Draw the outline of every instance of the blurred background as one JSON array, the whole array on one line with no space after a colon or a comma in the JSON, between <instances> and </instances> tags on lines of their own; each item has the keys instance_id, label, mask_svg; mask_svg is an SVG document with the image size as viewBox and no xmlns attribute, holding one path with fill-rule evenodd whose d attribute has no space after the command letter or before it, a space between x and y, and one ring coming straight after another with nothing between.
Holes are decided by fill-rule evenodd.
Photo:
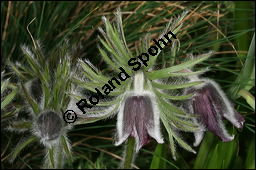
<instances>
[{"instance_id":1,"label":"blurred background","mask_svg":"<svg viewBox=\"0 0 256 170\"><path fill-rule=\"evenodd\" d=\"M161 53L157 62L158 65L177 63L189 57L189 52L196 55L215 50L215 55L202 64L197 66L196 70L208 66L212 69L204 75L218 82L241 114L245 117L246 121L243 130L237 131L228 121L226 125L232 134L236 134L236 138L232 142L223 143L215 136L208 132L200 146L196 148L197 154L190 153L177 145L177 161L173 160L167 143L162 145L157 145L156 141L152 139L139 153L135 162L135 168L157 168L161 169L170 168L182 168L186 169L197 168L243 168L248 169L255 168L255 109L252 104L255 94L255 83L254 79L255 71L255 58L254 53L255 47L249 45L254 42L253 38L255 30L255 1L208 1L204 2L194 1L158 1L154 2L138 1L99 1L91 2L74 1L70 2L64 1L42 1L38 2L30 1L1 1L1 72L5 71L4 79L12 77L11 82L14 86L17 80L6 61L21 62L25 59L19 47L24 44L32 46L32 41L26 29L28 24L36 17L35 21L28 28L35 39L41 41L43 50L47 56L47 52L54 50L67 39L71 45L78 45L77 52L80 58L88 59L103 72L110 72L111 70L104 62L97 48L100 43L98 39L99 32L98 28L104 26L101 19L103 15L113 21L116 8L121 7L125 36L129 47L134 53L136 44L145 33L151 33L152 39L157 39L162 30L172 17L178 17L184 10L189 12L183 23L181 31L176 35L180 42L180 50L174 55L168 45ZM71 142L74 160L66 163L64 168L80 169L78 168L96 169L100 168L117 169L122 158L123 145L116 148L113 144L113 136L115 132L116 117L91 124L77 126L67 134ZM7 117L1 115L1 168L6 169L41 168L44 155L43 147L38 143L30 145L23 150L13 163L9 162L12 150L25 134L19 134L5 130L10 120L19 118L11 114ZM23 101L16 97L10 105L21 106ZM193 134L184 134L184 140L193 142ZM239 89L246 89L245 95L239 95Z\"/></svg>"}]
</instances>

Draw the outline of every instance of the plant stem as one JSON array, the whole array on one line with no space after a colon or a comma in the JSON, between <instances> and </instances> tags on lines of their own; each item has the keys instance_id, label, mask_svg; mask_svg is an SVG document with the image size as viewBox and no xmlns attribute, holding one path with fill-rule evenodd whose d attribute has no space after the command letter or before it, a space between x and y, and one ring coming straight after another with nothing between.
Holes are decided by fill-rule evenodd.
<instances>
[{"instance_id":1,"label":"plant stem","mask_svg":"<svg viewBox=\"0 0 256 170\"><path fill-rule=\"evenodd\" d=\"M130 169L132 164L134 154L135 138L131 137L129 137L126 145L126 151L125 156L124 165L123 169Z\"/></svg>"},{"instance_id":2,"label":"plant stem","mask_svg":"<svg viewBox=\"0 0 256 170\"><path fill-rule=\"evenodd\" d=\"M60 143L59 141L57 148L58 148L57 155L57 165L55 169L62 169L63 154L62 150L63 152L63 148L61 144Z\"/></svg>"}]
</instances>

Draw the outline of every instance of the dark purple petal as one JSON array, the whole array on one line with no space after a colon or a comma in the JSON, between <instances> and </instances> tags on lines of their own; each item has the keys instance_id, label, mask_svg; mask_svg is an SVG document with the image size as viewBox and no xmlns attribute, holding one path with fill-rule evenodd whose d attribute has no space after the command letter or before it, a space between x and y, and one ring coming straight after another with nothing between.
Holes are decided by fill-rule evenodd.
<instances>
[{"instance_id":1,"label":"dark purple petal","mask_svg":"<svg viewBox=\"0 0 256 170\"><path fill-rule=\"evenodd\" d=\"M154 120L152 104L151 100L149 96L131 96L126 99L124 109L124 124L123 128L124 134L128 133L132 136L136 138L138 143L137 149L148 143L148 133L147 129L153 126L154 126Z\"/></svg>"},{"instance_id":2,"label":"dark purple petal","mask_svg":"<svg viewBox=\"0 0 256 170\"><path fill-rule=\"evenodd\" d=\"M223 123L221 119L222 118L220 114L215 110L214 102L212 100L210 95L210 91L205 87L201 88L203 89L197 89L196 92L196 96L193 97L193 101L192 103L194 111L198 116L198 119L199 123L203 124L207 129L216 135L224 142L231 141L232 139L226 132L223 126Z\"/></svg>"},{"instance_id":3,"label":"dark purple petal","mask_svg":"<svg viewBox=\"0 0 256 170\"><path fill-rule=\"evenodd\" d=\"M222 117L226 112L227 114L228 110L224 100L221 96L218 91L212 84L208 83L204 86L205 87L203 88L208 90L209 99L210 97L212 101L215 108L215 110L217 110L220 114Z\"/></svg>"},{"instance_id":4,"label":"dark purple petal","mask_svg":"<svg viewBox=\"0 0 256 170\"><path fill-rule=\"evenodd\" d=\"M239 124L238 123L236 127L239 129L242 129L243 127L243 123L244 125L245 120L243 116L235 110L234 109L235 114L235 118L238 120Z\"/></svg>"},{"instance_id":5,"label":"dark purple petal","mask_svg":"<svg viewBox=\"0 0 256 170\"><path fill-rule=\"evenodd\" d=\"M133 98L135 97L127 97L127 100L126 98L124 107L123 122L123 134L126 135L124 134L129 134L134 136L133 131L135 125L135 121L138 108L138 105L135 99Z\"/></svg>"},{"instance_id":6,"label":"dark purple petal","mask_svg":"<svg viewBox=\"0 0 256 170\"><path fill-rule=\"evenodd\" d=\"M238 113L235 109L233 104L229 102L229 101L225 94L224 93L217 84L211 81L209 81L207 85L204 87L207 88L209 91L210 95L209 95L212 101L216 111L217 112L223 117L224 117L232 123L235 127L241 129L243 126L243 122L244 124L245 120L242 115Z\"/></svg>"},{"instance_id":7,"label":"dark purple petal","mask_svg":"<svg viewBox=\"0 0 256 170\"><path fill-rule=\"evenodd\" d=\"M151 97L145 96L138 96L139 109L140 113L138 115L137 113L136 124L136 129L138 132L139 138L141 142L141 146L145 145L148 141L148 134L147 130L149 126L153 126L154 122L153 111L152 104L150 98Z\"/></svg>"}]
</instances>

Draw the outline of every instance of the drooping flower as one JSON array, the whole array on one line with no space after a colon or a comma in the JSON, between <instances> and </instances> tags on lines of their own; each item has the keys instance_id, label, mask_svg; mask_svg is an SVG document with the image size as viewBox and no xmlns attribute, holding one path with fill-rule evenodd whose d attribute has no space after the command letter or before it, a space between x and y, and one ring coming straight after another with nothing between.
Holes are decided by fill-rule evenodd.
<instances>
[{"instance_id":1,"label":"drooping flower","mask_svg":"<svg viewBox=\"0 0 256 170\"><path fill-rule=\"evenodd\" d=\"M194 93L195 94L189 101L186 106L190 113L197 115L195 122L201 127L201 131L194 132L195 136L195 141L194 146L198 146L203 138L204 134L204 131L208 130L216 135L224 142L228 142L233 140L234 136L229 134L226 129L223 122L224 118L231 122L235 127L239 129L243 128L243 124L245 120L242 115L237 112L217 83L212 80L208 79L201 79L195 76L191 77L191 79L195 81L204 81L204 83L192 87L188 87L185 91L185 95L186 94Z\"/></svg>"},{"instance_id":2,"label":"drooping flower","mask_svg":"<svg viewBox=\"0 0 256 170\"><path fill-rule=\"evenodd\" d=\"M144 76L142 72L138 72L134 78L134 91L126 93L124 97L123 101L120 107L117 120L117 126L118 140L115 145L119 145L122 143L130 136L134 137L136 142L136 151L138 152L140 148L144 145L148 143L148 137L149 135L157 140L158 143L163 143L163 140L161 136L160 127L159 111L155 103L154 98L152 93L148 91L144 91L143 86L144 88Z\"/></svg>"}]
</instances>

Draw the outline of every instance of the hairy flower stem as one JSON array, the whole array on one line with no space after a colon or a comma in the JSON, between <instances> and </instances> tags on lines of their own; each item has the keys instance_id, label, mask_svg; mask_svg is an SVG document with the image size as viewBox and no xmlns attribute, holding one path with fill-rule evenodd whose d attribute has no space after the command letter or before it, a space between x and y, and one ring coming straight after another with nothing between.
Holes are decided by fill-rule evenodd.
<instances>
[{"instance_id":1,"label":"hairy flower stem","mask_svg":"<svg viewBox=\"0 0 256 170\"><path fill-rule=\"evenodd\" d=\"M57 159L58 163L57 161L57 165L56 169L62 169L62 166L63 162L62 164L63 159L63 155L61 154L63 154L62 149L63 149L61 145L62 144L58 144L57 148L58 146Z\"/></svg>"},{"instance_id":2,"label":"hairy flower stem","mask_svg":"<svg viewBox=\"0 0 256 170\"><path fill-rule=\"evenodd\" d=\"M124 160L124 164L123 169L130 169L131 167L134 155L135 139L134 137L129 137L126 145L126 151Z\"/></svg>"}]
</instances>

